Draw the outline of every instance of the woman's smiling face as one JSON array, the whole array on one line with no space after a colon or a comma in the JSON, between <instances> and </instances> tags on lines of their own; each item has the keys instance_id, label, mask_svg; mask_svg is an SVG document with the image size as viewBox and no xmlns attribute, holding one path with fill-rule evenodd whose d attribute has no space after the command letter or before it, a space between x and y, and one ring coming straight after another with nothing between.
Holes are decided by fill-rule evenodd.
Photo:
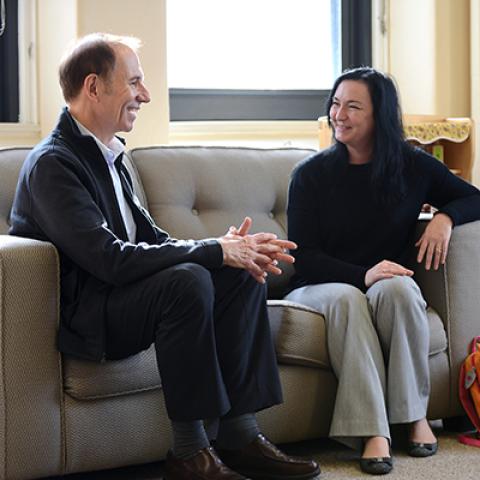
<instances>
[{"instance_id":1,"label":"woman's smiling face","mask_svg":"<svg viewBox=\"0 0 480 480\"><path fill-rule=\"evenodd\" d=\"M365 82L358 80L344 80L338 86L335 92L329 114L334 133L336 140L354 149L371 149L373 145L375 126L372 101L368 87Z\"/></svg>"}]
</instances>

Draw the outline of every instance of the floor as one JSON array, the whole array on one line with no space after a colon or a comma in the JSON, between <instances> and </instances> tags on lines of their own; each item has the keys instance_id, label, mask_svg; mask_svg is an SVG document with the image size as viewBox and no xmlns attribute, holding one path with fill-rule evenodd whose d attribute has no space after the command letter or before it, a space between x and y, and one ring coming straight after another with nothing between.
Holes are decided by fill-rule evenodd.
<instances>
[{"instance_id":1,"label":"floor","mask_svg":"<svg viewBox=\"0 0 480 480\"><path fill-rule=\"evenodd\" d=\"M480 469L480 449L463 445L458 442L456 434L443 431L441 426L433 426L439 439L439 451L436 456L425 459L413 459L405 454L405 434L401 428L393 431L394 471L387 476L388 480L478 480ZM372 477L361 472L358 465L358 454L332 441L325 439L281 446L283 450L291 454L315 458L321 464L322 472L317 480L334 480L367 479ZM114 470L77 474L61 477L49 477L49 480L161 480L163 473L163 461L144 465L127 467Z\"/></svg>"}]
</instances>

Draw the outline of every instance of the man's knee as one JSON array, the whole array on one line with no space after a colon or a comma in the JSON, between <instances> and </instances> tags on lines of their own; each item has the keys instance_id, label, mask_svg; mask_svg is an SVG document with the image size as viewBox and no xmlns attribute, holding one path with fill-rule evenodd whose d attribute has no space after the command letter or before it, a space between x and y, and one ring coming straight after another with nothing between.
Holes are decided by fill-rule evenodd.
<instances>
[{"instance_id":1,"label":"man's knee","mask_svg":"<svg viewBox=\"0 0 480 480\"><path fill-rule=\"evenodd\" d=\"M214 289L210 273L207 269L200 265L193 263L182 263L170 268L169 282L170 287L174 289L176 294L182 297L197 298L213 298L214 294Z\"/></svg>"},{"instance_id":2,"label":"man's knee","mask_svg":"<svg viewBox=\"0 0 480 480\"><path fill-rule=\"evenodd\" d=\"M216 285L222 289L235 290L242 290L248 298L251 295L257 295L261 297L266 297L266 293L267 285L259 283L249 272L243 269L235 268L226 266L214 273Z\"/></svg>"},{"instance_id":3,"label":"man's knee","mask_svg":"<svg viewBox=\"0 0 480 480\"><path fill-rule=\"evenodd\" d=\"M156 310L158 320L157 341L166 342L170 331L180 332L184 339L192 339L204 335L200 333L211 328L215 298L215 291L210 273L206 268L194 263L182 263L163 271L161 280L164 284L159 295Z\"/></svg>"}]
</instances>

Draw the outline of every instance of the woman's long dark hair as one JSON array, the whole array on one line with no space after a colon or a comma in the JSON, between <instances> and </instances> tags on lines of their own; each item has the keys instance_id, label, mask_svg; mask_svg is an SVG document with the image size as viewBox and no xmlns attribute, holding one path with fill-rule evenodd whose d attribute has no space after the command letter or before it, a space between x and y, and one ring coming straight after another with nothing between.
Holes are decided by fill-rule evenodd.
<instances>
[{"instance_id":1,"label":"woman's long dark hair","mask_svg":"<svg viewBox=\"0 0 480 480\"><path fill-rule=\"evenodd\" d=\"M405 196L405 185L403 173L409 147L405 140L403 131L402 116L397 89L392 79L385 74L369 67L360 67L343 72L336 80L327 101L327 116L331 127L330 111L335 93L340 83L347 80L362 81L367 85L373 105L374 127L374 143L372 163L372 183L377 199L388 204L396 203ZM349 157L345 145L337 141L336 146L337 152L347 162Z\"/></svg>"}]
</instances>

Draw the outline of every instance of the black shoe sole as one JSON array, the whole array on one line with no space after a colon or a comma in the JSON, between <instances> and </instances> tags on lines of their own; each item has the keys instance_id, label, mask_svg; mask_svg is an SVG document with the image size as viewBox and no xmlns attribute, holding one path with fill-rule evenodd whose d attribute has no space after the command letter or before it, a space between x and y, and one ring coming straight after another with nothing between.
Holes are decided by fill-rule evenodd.
<instances>
[{"instance_id":1,"label":"black shoe sole","mask_svg":"<svg viewBox=\"0 0 480 480\"><path fill-rule=\"evenodd\" d=\"M408 455L412 457L421 458L429 457L433 455L437 452L438 448L438 442L427 444L429 443L423 443L409 442L407 450Z\"/></svg>"},{"instance_id":2,"label":"black shoe sole","mask_svg":"<svg viewBox=\"0 0 480 480\"><path fill-rule=\"evenodd\" d=\"M361 470L366 473L373 475L382 475L387 474L391 472L393 468L393 462L392 457L376 457L372 458L360 458L360 464Z\"/></svg>"}]
</instances>

